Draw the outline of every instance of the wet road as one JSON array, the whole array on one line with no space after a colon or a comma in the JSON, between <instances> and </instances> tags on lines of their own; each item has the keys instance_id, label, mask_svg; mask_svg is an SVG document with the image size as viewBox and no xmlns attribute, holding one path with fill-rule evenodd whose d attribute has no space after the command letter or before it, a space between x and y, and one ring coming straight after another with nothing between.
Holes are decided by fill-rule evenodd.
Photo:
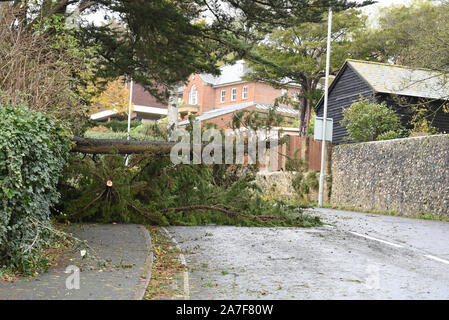
<instances>
[{"instance_id":1,"label":"wet road","mask_svg":"<svg viewBox=\"0 0 449 320\"><path fill-rule=\"evenodd\" d=\"M219 226L193 227L169 227L169 231L183 249L188 271L181 280L186 295L191 299L449 299L449 223L425 220L323 209L313 209L312 214L321 216L326 225L318 228L250 228Z\"/></svg>"}]
</instances>

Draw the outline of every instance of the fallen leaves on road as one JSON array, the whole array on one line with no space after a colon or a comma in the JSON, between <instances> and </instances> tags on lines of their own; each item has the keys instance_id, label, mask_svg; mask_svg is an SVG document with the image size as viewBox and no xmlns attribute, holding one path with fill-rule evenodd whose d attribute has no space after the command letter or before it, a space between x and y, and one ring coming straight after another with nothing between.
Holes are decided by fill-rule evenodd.
<instances>
[{"instance_id":1,"label":"fallen leaves on road","mask_svg":"<svg viewBox=\"0 0 449 320\"><path fill-rule=\"evenodd\" d=\"M182 290L178 284L178 278L182 276L181 274L185 267L178 261L179 250L175 249L175 244L163 234L160 231L158 227L152 227L150 231L153 249L153 257L154 259L152 269L151 279L144 298L153 300L174 299L178 297L182 297Z\"/></svg>"}]
</instances>

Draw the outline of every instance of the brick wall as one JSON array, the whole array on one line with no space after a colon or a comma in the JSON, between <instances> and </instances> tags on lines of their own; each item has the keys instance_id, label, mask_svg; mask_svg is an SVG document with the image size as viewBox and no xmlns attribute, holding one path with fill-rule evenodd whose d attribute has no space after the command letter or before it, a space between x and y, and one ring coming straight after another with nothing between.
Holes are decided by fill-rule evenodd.
<instances>
[{"instance_id":1,"label":"brick wall","mask_svg":"<svg viewBox=\"0 0 449 320\"><path fill-rule=\"evenodd\" d=\"M198 93L198 99L197 103L200 107L199 114L200 115L205 111L212 109L214 106L215 92L214 88L210 85L203 81L199 75L194 74L189 77L188 82L183 91L182 98L183 102L187 104L189 103L189 94L194 84Z\"/></svg>"},{"instance_id":2,"label":"brick wall","mask_svg":"<svg viewBox=\"0 0 449 320\"><path fill-rule=\"evenodd\" d=\"M189 95L192 87L194 84L198 93L198 105L200 106L199 115L206 111L224 106L243 103L252 101L270 104L274 103L275 99L281 96L282 90L273 88L265 83L247 82L231 84L217 87L213 87L201 79L200 75L194 74L189 77L187 84L184 88L182 95L182 99L187 105L189 102ZM234 87L236 90L236 97L235 101L231 101L231 91ZM242 91L245 86L248 88L246 99L242 99ZM225 90L225 100L221 103L221 91ZM291 97L297 89L291 88L288 92Z\"/></svg>"},{"instance_id":3,"label":"brick wall","mask_svg":"<svg viewBox=\"0 0 449 320\"><path fill-rule=\"evenodd\" d=\"M215 89L215 100L214 98L215 107L218 107L227 105L238 104L247 102L252 101L256 101L254 100L255 94L255 89L258 84L250 82L243 83L229 85L213 88ZM235 101L231 101L231 91L234 87L236 90L236 97ZM248 89L246 99L242 99L242 92L245 85ZM222 103L220 99L221 97L221 91L225 89L225 99Z\"/></svg>"},{"instance_id":4,"label":"brick wall","mask_svg":"<svg viewBox=\"0 0 449 320\"><path fill-rule=\"evenodd\" d=\"M206 124L211 123L215 124L217 128L218 129L222 129L231 128L232 119L234 113L229 113L218 117L207 120L202 121L203 126L206 126ZM251 111L255 110L255 106L251 107L245 109Z\"/></svg>"}]
</instances>

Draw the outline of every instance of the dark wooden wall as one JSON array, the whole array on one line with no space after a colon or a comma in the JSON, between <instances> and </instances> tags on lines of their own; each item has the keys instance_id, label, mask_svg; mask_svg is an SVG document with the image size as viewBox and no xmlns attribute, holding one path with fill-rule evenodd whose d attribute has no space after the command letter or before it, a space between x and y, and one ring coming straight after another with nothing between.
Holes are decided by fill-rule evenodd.
<instances>
[{"instance_id":1,"label":"dark wooden wall","mask_svg":"<svg viewBox=\"0 0 449 320\"><path fill-rule=\"evenodd\" d=\"M345 127L340 125L340 122L343 118L342 109L349 107L353 102L359 100L361 94L362 95L367 98L373 98L373 89L347 64L345 64L342 70L336 78L330 88L328 104L328 118L333 118L333 143L345 143L350 142L345 139L348 135ZM320 101L315 110L318 117L323 117L323 101Z\"/></svg>"},{"instance_id":2,"label":"dark wooden wall","mask_svg":"<svg viewBox=\"0 0 449 320\"><path fill-rule=\"evenodd\" d=\"M384 102L399 114L400 114L402 123L407 129L411 129L414 127L409 123L412 118L413 112L412 104L424 104L430 109L426 117L431 124L441 133L449 133L449 113L444 113L442 106L445 101L439 100L433 101L425 100L421 98L401 96L399 97L388 94L376 94L376 99L378 103Z\"/></svg>"},{"instance_id":3,"label":"dark wooden wall","mask_svg":"<svg viewBox=\"0 0 449 320\"><path fill-rule=\"evenodd\" d=\"M339 124L343 117L342 109L349 107L355 101L359 100L360 94L376 103L386 102L386 104L400 114L402 123L408 129L413 128L409 123L412 117L412 111L410 104L418 103L421 98L400 96L404 100L398 100L398 97L385 93L378 93L374 92L367 82L359 76L355 70L346 63L330 88L329 94L328 111L328 118L333 118L333 143L347 143L352 141L347 138L348 134L346 128ZM435 111L429 119L433 126L437 128L442 133L449 133L449 113L444 113L441 107L443 100L431 102L430 107ZM315 109L317 116L322 117L323 113L323 100L321 100Z\"/></svg>"}]
</instances>

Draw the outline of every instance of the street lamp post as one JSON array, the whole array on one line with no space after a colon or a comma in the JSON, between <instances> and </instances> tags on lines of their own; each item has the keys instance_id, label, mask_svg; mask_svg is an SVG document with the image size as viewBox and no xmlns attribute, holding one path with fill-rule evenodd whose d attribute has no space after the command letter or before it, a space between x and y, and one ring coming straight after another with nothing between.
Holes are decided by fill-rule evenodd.
<instances>
[{"instance_id":1,"label":"street lamp post","mask_svg":"<svg viewBox=\"0 0 449 320\"><path fill-rule=\"evenodd\" d=\"M331 45L332 16L332 7L329 8L328 29L327 45L326 64L325 89L324 100L323 120L322 131L322 140L321 159L321 163L319 184L318 207L323 207L324 178L325 155L326 151L326 130L327 118L328 98L329 76Z\"/></svg>"},{"instance_id":2,"label":"street lamp post","mask_svg":"<svg viewBox=\"0 0 449 320\"><path fill-rule=\"evenodd\" d=\"M129 102L128 117L127 136L127 140L130 140L130 130L131 124L132 106L132 101L133 85L133 81L131 77L130 86ZM129 156L130 155L126 155L125 166L128 166Z\"/></svg>"},{"instance_id":3,"label":"street lamp post","mask_svg":"<svg viewBox=\"0 0 449 320\"><path fill-rule=\"evenodd\" d=\"M132 99L133 85L133 81L131 77L130 86L129 104L128 116L128 120L127 135L127 140L130 140L130 129L131 123L132 105Z\"/></svg>"}]
</instances>

